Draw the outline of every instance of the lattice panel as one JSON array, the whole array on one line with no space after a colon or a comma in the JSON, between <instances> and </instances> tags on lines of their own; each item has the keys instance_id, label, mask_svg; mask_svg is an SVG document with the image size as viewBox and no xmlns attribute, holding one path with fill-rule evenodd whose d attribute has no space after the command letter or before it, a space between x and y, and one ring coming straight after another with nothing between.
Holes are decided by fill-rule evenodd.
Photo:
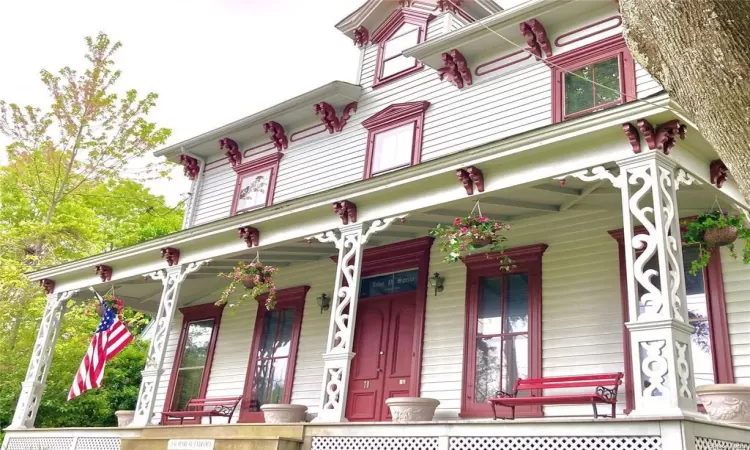
<instances>
[{"instance_id":1,"label":"lattice panel","mask_svg":"<svg viewBox=\"0 0 750 450\"><path fill-rule=\"evenodd\" d=\"M750 443L745 443L701 437L695 437L695 444L696 450L750 450Z\"/></svg>"},{"instance_id":2,"label":"lattice panel","mask_svg":"<svg viewBox=\"0 0 750 450\"><path fill-rule=\"evenodd\" d=\"M449 441L449 450L578 450L582 449L591 450L662 450L661 437L452 437Z\"/></svg>"},{"instance_id":3,"label":"lattice panel","mask_svg":"<svg viewBox=\"0 0 750 450\"><path fill-rule=\"evenodd\" d=\"M8 438L6 446L4 450L71 450L74 439L69 437L62 437L56 438L52 437L50 438Z\"/></svg>"},{"instance_id":4,"label":"lattice panel","mask_svg":"<svg viewBox=\"0 0 750 450\"><path fill-rule=\"evenodd\" d=\"M76 444L75 450L120 450L121 446L121 442L120 438L94 437L80 437Z\"/></svg>"},{"instance_id":5,"label":"lattice panel","mask_svg":"<svg viewBox=\"0 0 750 450\"><path fill-rule=\"evenodd\" d=\"M438 437L313 437L312 442L312 450L438 450Z\"/></svg>"}]
</instances>

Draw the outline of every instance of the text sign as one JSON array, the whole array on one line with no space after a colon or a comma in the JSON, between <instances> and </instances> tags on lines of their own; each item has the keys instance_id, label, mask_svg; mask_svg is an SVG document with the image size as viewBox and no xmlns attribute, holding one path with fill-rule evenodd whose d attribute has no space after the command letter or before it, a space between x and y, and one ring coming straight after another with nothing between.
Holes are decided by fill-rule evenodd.
<instances>
[{"instance_id":1,"label":"text sign","mask_svg":"<svg viewBox=\"0 0 750 450\"><path fill-rule=\"evenodd\" d=\"M167 449L170 450L213 450L215 441L214 439L169 439Z\"/></svg>"},{"instance_id":2,"label":"text sign","mask_svg":"<svg viewBox=\"0 0 750 450\"><path fill-rule=\"evenodd\" d=\"M360 294L360 298L364 298L416 290L417 284L417 278L418 270L410 270L384 275L380 275L361 279Z\"/></svg>"}]
</instances>

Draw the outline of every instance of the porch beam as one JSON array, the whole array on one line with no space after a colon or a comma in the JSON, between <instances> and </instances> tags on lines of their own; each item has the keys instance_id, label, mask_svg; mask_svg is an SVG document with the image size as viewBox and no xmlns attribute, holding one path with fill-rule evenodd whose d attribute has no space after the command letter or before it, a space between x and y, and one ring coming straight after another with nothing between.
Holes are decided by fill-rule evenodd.
<instances>
[{"instance_id":1,"label":"porch beam","mask_svg":"<svg viewBox=\"0 0 750 450\"><path fill-rule=\"evenodd\" d=\"M484 197L479 200L480 203L524 209L553 212L557 212L561 209L558 205L543 204L531 202L521 201L491 197Z\"/></svg>"},{"instance_id":2,"label":"porch beam","mask_svg":"<svg viewBox=\"0 0 750 450\"><path fill-rule=\"evenodd\" d=\"M605 181L599 181L593 183L589 185L581 191L580 195L568 201L560 206L559 209L561 211L565 211L569 209L582 201L589 196L603 185Z\"/></svg>"},{"instance_id":3,"label":"porch beam","mask_svg":"<svg viewBox=\"0 0 750 450\"><path fill-rule=\"evenodd\" d=\"M542 184L543 185L538 185L530 186L531 189L533 189L565 195L576 197L580 196L584 190L579 189Z\"/></svg>"}]
</instances>

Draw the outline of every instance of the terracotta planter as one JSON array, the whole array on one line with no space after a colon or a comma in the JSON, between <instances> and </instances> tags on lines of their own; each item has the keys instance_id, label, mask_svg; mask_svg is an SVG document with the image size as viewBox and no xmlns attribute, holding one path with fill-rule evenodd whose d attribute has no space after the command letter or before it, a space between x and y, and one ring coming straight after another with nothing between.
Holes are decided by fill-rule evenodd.
<instances>
[{"instance_id":1,"label":"terracotta planter","mask_svg":"<svg viewBox=\"0 0 750 450\"><path fill-rule=\"evenodd\" d=\"M126 427L134 420L135 411L129 410L122 410L117 412L116 410L115 415L117 418L118 423L118 427Z\"/></svg>"},{"instance_id":2,"label":"terracotta planter","mask_svg":"<svg viewBox=\"0 0 750 450\"><path fill-rule=\"evenodd\" d=\"M734 227L725 227L721 228L712 228L704 231L704 239L710 246L725 246L734 243L738 237L738 230Z\"/></svg>"},{"instance_id":3,"label":"terracotta planter","mask_svg":"<svg viewBox=\"0 0 750 450\"><path fill-rule=\"evenodd\" d=\"M244 275L241 279L242 284L248 289L252 289L255 285L254 279L255 275Z\"/></svg>"},{"instance_id":4,"label":"terracotta planter","mask_svg":"<svg viewBox=\"0 0 750 450\"><path fill-rule=\"evenodd\" d=\"M292 404L266 404L259 407L263 411L265 423L296 423L305 422L307 407L308 406Z\"/></svg>"},{"instance_id":5,"label":"terracotta planter","mask_svg":"<svg viewBox=\"0 0 750 450\"><path fill-rule=\"evenodd\" d=\"M481 248L486 246L492 243L492 238L488 237L482 237L484 238L473 239L471 243L474 248Z\"/></svg>"},{"instance_id":6,"label":"terracotta planter","mask_svg":"<svg viewBox=\"0 0 750 450\"><path fill-rule=\"evenodd\" d=\"M385 402L390 409L393 422L400 423L418 421L432 421L437 407L440 403L438 400L430 398L412 397L394 397L386 400Z\"/></svg>"},{"instance_id":7,"label":"terracotta planter","mask_svg":"<svg viewBox=\"0 0 750 450\"><path fill-rule=\"evenodd\" d=\"M715 384L696 387L696 393L701 400L711 420L733 424L746 426L750 426L750 385L726 384Z\"/></svg>"}]
</instances>

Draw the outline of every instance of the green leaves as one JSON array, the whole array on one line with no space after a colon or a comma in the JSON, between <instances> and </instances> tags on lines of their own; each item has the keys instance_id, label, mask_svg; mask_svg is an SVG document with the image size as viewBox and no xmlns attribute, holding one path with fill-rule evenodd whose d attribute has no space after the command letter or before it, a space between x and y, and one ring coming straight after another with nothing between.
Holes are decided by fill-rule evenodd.
<instances>
[{"instance_id":1,"label":"green leaves","mask_svg":"<svg viewBox=\"0 0 750 450\"><path fill-rule=\"evenodd\" d=\"M744 240L744 245L742 248L743 262L750 265L750 229L745 225L746 221L746 217L742 214L730 214L726 211L720 211L718 210L705 213L698 216L693 220L683 223L685 230L682 235L682 240L684 245L698 245L699 249L698 258L692 262L689 274L695 275L708 265L713 245L705 240L705 234L707 230L734 227L737 231L738 239ZM738 258L735 247L735 243L727 244L731 257Z\"/></svg>"}]
</instances>

